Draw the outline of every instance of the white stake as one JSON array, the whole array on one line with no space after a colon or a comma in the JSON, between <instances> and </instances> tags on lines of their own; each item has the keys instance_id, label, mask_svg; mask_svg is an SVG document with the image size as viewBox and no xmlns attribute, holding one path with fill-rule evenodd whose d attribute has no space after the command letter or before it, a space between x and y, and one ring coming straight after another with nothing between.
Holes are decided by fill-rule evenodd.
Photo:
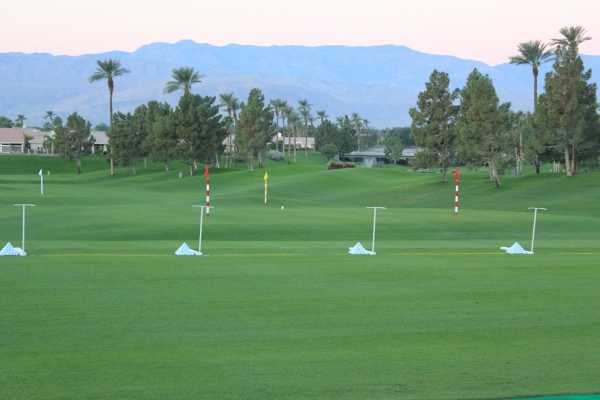
<instances>
[{"instance_id":1,"label":"white stake","mask_svg":"<svg viewBox=\"0 0 600 400\"><path fill-rule=\"evenodd\" d=\"M44 195L44 180L43 171L41 168L38 173L38 174L40 177L40 189L41 195Z\"/></svg>"},{"instance_id":2,"label":"white stake","mask_svg":"<svg viewBox=\"0 0 600 400\"><path fill-rule=\"evenodd\" d=\"M36 205L32 204L14 204L13 206L22 208L22 238L21 247L24 252L26 251L25 246L25 240L26 234L25 236L26 228L26 208L29 207L33 207Z\"/></svg>"},{"instance_id":3,"label":"white stake","mask_svg":"<svg viewBox=\"0 0 600 400\"><path fill-rule=\"evenodd\" d=\"M534 216L532 233L531 248L530 252L534 253L535 236L536 232L537 216L538 211L549 211L545 208L541 208L531 207L528 209L534 211Z\"/></svg>"},{"instance_id":4,"label":"white stake","mask_svg":"<svg viewBox=\"0 0 600 400\"><path fill-rule=\"evenodd\" d=\"M383 207L365 207L368 209L372 209L373 211L373 225L372 242L371 252L375 253L375 247L376 229L377 209L385 210L387 208Z\"/></svg>"},{"instance_id":5,"label":"white stake","mask_svg":"<svg viewBox=\"0 0 600 400\"><path fill-rule=\"evenodd\" d=\"M200 216L199 237L198 251L202 256L202 245L203 225L203 217L206 209L206 211L207 215L212 207L204 205L194 205L191 207L196 208L200 208L201 210Z\"/></svg>"}]
</instances>

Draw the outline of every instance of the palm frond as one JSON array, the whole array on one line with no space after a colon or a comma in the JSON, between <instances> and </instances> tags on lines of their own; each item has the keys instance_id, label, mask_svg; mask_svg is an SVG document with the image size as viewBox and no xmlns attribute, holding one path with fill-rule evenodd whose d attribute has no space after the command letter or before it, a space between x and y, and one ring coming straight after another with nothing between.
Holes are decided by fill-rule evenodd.
<instances>
[{"instance_id":1,"label":"palm frond","mask_svg":"<svg viewBox=\"0 0 600 400\"><path fill-rule=\"evenodd\" d=\"M94 82L101 80L111 79L114 77L121 76L130 72L130 71L125 68L123 68L119 60L115 59L108 59L104 60L97 60L97 68L95 72L90 76L89 81Z\"/></svg>"}]
</instances>

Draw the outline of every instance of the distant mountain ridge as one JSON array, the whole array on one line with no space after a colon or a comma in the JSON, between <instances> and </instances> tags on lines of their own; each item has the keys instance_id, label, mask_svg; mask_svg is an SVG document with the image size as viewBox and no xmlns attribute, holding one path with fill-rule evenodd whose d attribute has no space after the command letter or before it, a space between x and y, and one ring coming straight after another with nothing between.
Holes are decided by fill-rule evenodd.
<instances>
[{"instance_id":1,"label":"distant mountain ridge","mask_svg":"<svg viewBox=\"0 0 600 400\"><path fill-rule=\"evenodd\" d=\"M107 121L107 92L105 83L88 84L88 78L95 69L96 60L112 57L119 58L132 73L116 80L115 110L130 111L139 104L152 100L176 102L177 95L165 95L162 90L174 67L193 66L206 76L204 82L194 87L194 93L212 95L232 91L243 100L253 87L261 88L268 99L281 97L295 105L298 99L307 98L315 110L325 109L331 117L357 111L375 127L409 125L408 109L415 104L417 95L433 69L449 72L453 88L462 86L474 67L492 77L502 101L512 101L514 109L528 110L532 108L532 80L530 67L505 64L490 66L482 62L420 52L401 46L369 46L365 47L333 46L306 47L300 46L274 46L266 47L243 45L214 46L185 40L173 44L155 43L144 46L133 52L112 52L74 56L57 56L46 54L0 53L0 114L13 118L18 114L27 115L29 125L41 124L45 110L52 110L62 115L77 111L95 123ZM585 66L600 74L600 56L584 56ZM543 75L552 65L545 65ZM593 81L598 82L597 76L593 75Z\"/></svg>"}]
</instances>

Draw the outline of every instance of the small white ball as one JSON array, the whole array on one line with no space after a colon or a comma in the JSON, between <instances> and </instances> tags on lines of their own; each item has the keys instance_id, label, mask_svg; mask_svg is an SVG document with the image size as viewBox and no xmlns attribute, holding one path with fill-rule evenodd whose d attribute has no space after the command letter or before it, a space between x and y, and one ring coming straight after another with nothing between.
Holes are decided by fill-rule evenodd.
<instances>
[{"instance_id":1,"label":"small white ball","mask_svg":"<svg viewBox=\"0 0 600 400\"><path fill-rule=\"evenodd\" d=\"M284 210L284 206L282 204L281 208L282 212Z\"/></svg>"}]
</instances>

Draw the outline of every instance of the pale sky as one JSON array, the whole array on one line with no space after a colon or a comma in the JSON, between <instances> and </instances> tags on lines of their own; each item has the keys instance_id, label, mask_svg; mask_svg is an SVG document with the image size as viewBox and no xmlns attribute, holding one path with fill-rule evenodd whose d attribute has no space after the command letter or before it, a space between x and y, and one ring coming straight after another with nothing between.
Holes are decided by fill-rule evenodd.
<instances>
[{"instance_id":1,"label":"pale sky","mask_svg":"<svg viewBox=\"0 0 600 400\"><path fill-rule=\"evenodd\" d=\"M261 45L293 44L310 46L331 44L350 45L397 44L436 54L448 54L498 64L514 53L518 42L534 39L548 40L556 36L560 27L568 25L583 25L594 40L583 45L582 52L600 56L600 0L360 0L306 0L300 1L278 0L37 0L0 0L0 52L44 52L73 55L114 50L132 51L151 42L173 42L183 39L218 45L233 43Z\"/></svg>"}]
</instances>

